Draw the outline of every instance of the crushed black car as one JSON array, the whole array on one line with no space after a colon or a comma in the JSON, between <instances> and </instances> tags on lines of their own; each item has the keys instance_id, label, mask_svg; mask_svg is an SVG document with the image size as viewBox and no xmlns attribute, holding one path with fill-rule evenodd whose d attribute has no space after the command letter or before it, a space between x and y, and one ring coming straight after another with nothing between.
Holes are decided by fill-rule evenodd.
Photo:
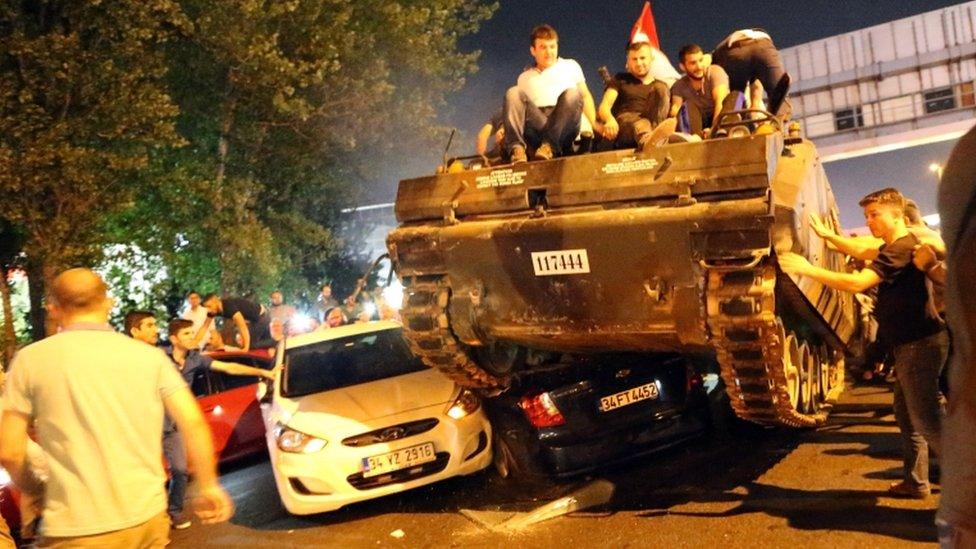
<instances>
[{"instance_id":1,"label":"crushed black car","mask_svg":"<svg viewBox=\"0 0 976 549\"><path fill-rule=\"evenodd\" d=\"M509 390L485 403L495 434L495 465L500 476L533 480L571 476L669 447L705 433L711 424L710 400L703 379L685 358L678 355L646 354L614 354L575 357L569 361L516 376Z\"/></svg>"}]
</instances>

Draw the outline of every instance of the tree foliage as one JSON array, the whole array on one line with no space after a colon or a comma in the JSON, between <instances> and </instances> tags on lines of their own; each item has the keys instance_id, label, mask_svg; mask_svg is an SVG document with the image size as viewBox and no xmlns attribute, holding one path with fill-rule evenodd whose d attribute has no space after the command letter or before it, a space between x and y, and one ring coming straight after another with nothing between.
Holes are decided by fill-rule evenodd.
<instances>
[{"instance_id":1,"label":"tree foliage","mask_svg":"<svg viewBox=\"0 0 976 549\"><path fill-rule=\"evenodd\" d=\"M0 215L23 232L28 259L49 274L65 266L96 261L108 244L131 246L161 260L173 282L167 291L267 291L273 286L297 288L318 282L355 255L356 232L345 224L342 211L369 192L383 163L426 154L446 133L437 123L438 111L475 68L478 52L460 53L457 39L475 31L497 6L485 2L457 0L100 0L88 2L20 1L0 6L0 175Z\"/></svg>"},{"instance_id":2,"label":"tree foliage","mask_svg":"<svg viewBox=\"0 0 976 549\"><path fill-rule=\"evenodd\" d=\"M181 144L174 122L178 110L164 89L165 57L158 47L172 36L175 29L188 25L177 4L169 1L116 0L101 2L6 2L0 5L0 195L0 216L15 226L24 236L24 250L34 278L49 277L59 269L95 259L105 238L103 223L107 216L128 208L133 198L130 177L148 165L150 149ZM35 305L39 305L40 295L31 295ZM37 294L40 280L31 280Z\"/></svg>"}]
</instances>

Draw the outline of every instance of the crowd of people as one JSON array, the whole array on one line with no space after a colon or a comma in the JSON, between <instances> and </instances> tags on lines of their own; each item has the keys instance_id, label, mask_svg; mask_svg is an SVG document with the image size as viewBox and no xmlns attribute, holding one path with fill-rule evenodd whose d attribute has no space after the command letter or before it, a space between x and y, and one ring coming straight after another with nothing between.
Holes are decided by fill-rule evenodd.
<instances>
[{"instance_id":1,"label":"crowd of people","mask_svg":"<svg viewBox=\"0 0 976 549\"><path fill-rule=\"evenodd\" d=\"M167 345L160 345L160 324L151 310L132 310L125 313L121 335L108 322L113 303L102 278L89 269L72 269L56 277L49 294L48 313L58 324L58 333L18 352L4 384L0 461L21 492L21 538L32 538L43 515L44 546L163 547L169 538L169 529L189 528L192 520L185 510L191 468L197 481L193 499L198 517L205 523L227 520L234 506L217 482L211 436L189 389L199 371L214 370L227 374L273 379L275 372L214 359L209 354L215 351L272 349L286 333L333 328L352 322L397 318L397 309L386 302L380 287L368 294L363 279L341 304L333 298L331 284L323 285L310 317L298 327L299 309L284 303L282 291L271 292L269 306L249 299L188 292L182 313L166 323ZM6 547L9 532L0 518L0 547ZM27 436L32 425L38 442ZM168 473L162 468L159 456L164 455ZM234 344L225 345L223 331Z\"/></svg>"},{"instance_id":2,"label":"crowd of people","mask_svg":"<svg viewBox=\"0 0 976 549\"><path fill-rule=\"evenodd\" d=\"M791 82L781 58L768 33L759 29L739 29L726 38L709 55L697 44L684 45L678 53L678 62L685 75L678 73L662 51L636 25L627 48L625 71L606 79L602 101L597 105L589 89L582 69L577 61L558 57L558 34L552 26L540 25L533 29L530 39L530 51L535 63L519 75L516 85L506 90L502 108L495 112L479 132L476 141L476 151L493 162L521 163L529 160L546 160L576 152L584 140L597 150L632 148L647 150L672 140L696 140L726 133L721 126L723 115L747 109L766 110L785 119L789 109L786 97Z\"/></svg>"},{"instance_id":3,"label":"crowd of people","mask_svg":"<svg viewBox=\"0 0 976 549\"><path fill-rule=\"evenodd\" d=\"M49 289L48 311L61 330L18 351L4 385L0 462L27 499L43 502L44 546L163 547L171 530L191 524L184 509L190 469L195 477L192 507L204 524L228 520L235 506L218 482L210 433L188 385L197 371L211 369L234 375L273 377L272 372L212 359L205 351L226 349L228 338L241 350L271 347L286 334L298 330L299 309L286 303L281 291L270 293L268 306L246 298L188 293L185 311L167 324L169 351L160 350L157 318L149 311L128 311L121 335L107 323L113 305L103 280L90 269L72 269L59 274ZM947 547L976 547L976 446L972 429L976 421L976 353L976 297L967 285L976 273L976 188L976 133L971 132L959 143L945 172L940 197L944 238L921 223L910 202L896 189L884 188L860 200L872 237L850 237L839 234L834 223L813 217L809 226L832 247L863 262L858 270L839 272L813 265L802 256L784 252L776 258L784 272L809 277L839 291L873 294L877 355L893 357L894 411L904 444L903 477L888 488L892 496L924 499L930 494L929 451L943 460L942 504L938 521L940 538ZM514 163L569 154L582 130L590 129L608 147L654 148L677 131L702 138L717 130L721 113L747 104L761 109L765 90L770 112L782 114L790 81L768 34L753 28L734 32L709 56L693 43L680 49L681 77L663 54L636 31L627 50L626 71L613 77L597 107L578 63L558 57L558 37L554 28L544 24L532 30L530 52L536 62L505 95L504 106L478 138L479 153L494 135L497 154ZM396 317L396 310L360 280L352 294L339 302L328 283L322 286L306 329L330 329L351 322ZM946 320L953 335L948 401L939 383L949 348ZM170 470L168 486L160 455L165 455Z\"/></svg>"}]
</instances>

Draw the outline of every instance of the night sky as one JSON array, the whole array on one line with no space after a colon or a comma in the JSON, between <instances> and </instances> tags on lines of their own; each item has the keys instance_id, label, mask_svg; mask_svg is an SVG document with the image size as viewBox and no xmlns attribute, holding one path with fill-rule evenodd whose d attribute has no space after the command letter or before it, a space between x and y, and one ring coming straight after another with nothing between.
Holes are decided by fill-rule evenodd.
<instances>
[{"instance_id":1,"label":"night sky","mask_svg":"<svg viewBox=\"0 0 976 549\"><path fill-rule=\"evenodd\" d=\"M473 150L472 137L484 120L499 106L504 90L513 84L522 68L530 62L528 38L533 25L545 22L554 26L560 34L560 56L579 60L597 102L601 99L596 68L606 64L613 72L623 69L624 51L630 30L642 7L644 0L553 0L547 1L501 0L499 9L477 34L462 41L463 50L481 49L480 72L469 79L463 91L452 99L452 107L444 116L445 122L462 130L466 138L455 148L456 152ZM853 0L756 0L737 2L686 0L656 0L652 5L663 49L673 63L681 46L694 41L708 50L736 28L760 27L769 31L778 47L782 48L956 4L959 1ZM885 186L896 186L920 203L925 214L935 212L936 179L927 167L933 162L945 162L953 143L943 143L826 164L826 168L841 207L843 225L848 227L864 225L856 202L864 194Z\"/></svg>"}]
</instances>

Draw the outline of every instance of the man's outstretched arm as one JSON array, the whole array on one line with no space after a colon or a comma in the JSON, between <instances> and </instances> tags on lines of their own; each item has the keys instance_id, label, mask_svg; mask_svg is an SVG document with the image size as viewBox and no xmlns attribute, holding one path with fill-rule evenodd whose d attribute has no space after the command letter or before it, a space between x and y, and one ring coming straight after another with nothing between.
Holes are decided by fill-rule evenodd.
<instances>
[{"instance_id":1,"label":"man's outstretched arm","mask_svg":"<svg viewBox=\"0 0 976 549\"><path fill-rule=\"evenodd\" d=\"M864 269L851 273L836 272L813 265L804 257L791 253L779 255L778 261L782 270L787 273L810 277L834 289L851 293L861 293L879 284L883 280L876 272L870 269Z\"/></svg>"},{"instance_id":2,"label":"man's outstretched arm","mask_svg":"<svg viewBox=\"0 0 976 549\"><path fill-rule=\"evenodd\" d=\"M241 376L250 376L263 377L269 379L274 379L274 372L271 370L266 370L254 367L228 362L213 360L210 365L211 369L223 372L230 375Z\"/></svg>"}]
</instances>

